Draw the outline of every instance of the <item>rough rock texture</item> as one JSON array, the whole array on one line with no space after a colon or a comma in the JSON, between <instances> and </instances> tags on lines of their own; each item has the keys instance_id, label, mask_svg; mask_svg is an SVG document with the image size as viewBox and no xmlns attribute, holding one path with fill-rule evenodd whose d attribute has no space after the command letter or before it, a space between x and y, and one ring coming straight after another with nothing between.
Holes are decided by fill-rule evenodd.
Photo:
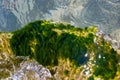
<instances>
[{"instance_id":1,"label":"rough rock texture","mask_svg":"<svg viewBox=\"0 0 120 80\"><path fill-rule=\"evenodd\" d=\"M29 58L23 57L18 57L14 58L14 60L0 60L0 68L1 66L0 73L0 79L5 80L52 80L53 78L50 72L46 67L45 69L42 65L38 64L35 60L30 60Z\"/></svg>"},{"instance_id":2,"label":"rough rock texture","mask_svg":"<svg viewBox=\"0 0 120 80\"><path fill-rule=\"evenodd\" d=\"M41 65L39 65L36 61L32 60L34 61L25 61L24 63L24 60L21 64L20 62L20 69L18 71L14 71L16 72L12 75L11 76L10 78L13 80L23 80L21 79L26 80L46 80L50 79L48 80L52 79L52 76L49 70L45 68Z\"/></svg>"}]
</instances>

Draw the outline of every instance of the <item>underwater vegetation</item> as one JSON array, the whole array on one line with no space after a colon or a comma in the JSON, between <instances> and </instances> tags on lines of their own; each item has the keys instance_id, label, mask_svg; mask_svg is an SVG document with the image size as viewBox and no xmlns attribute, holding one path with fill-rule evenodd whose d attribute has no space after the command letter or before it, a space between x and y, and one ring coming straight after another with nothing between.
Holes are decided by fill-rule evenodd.
<instances>
[{"instance_id":1,"label":"underwater vegetation","mask_svg":"<svg viewBox=\"0 0 120 80\"><path fill-rule=\"evenodd\" d=\"M45 66L56 66L60 64L59 61L59 59L68 60L73 63L76 67L82 66L83 65L88 63L86 62L91 62L93 71L90 72L94 75L92 77L90 77L90 80L92 80L92 78L93 77L100 77L106 80L108 79L112 79L115 77L117 70L117 65L118 63L117 58L117 54L111 46L109 42L105 41L102 37L96 36L96 34L98 31L98 29L97 28L93 26L91 27L87 27L83 29L75 27L69 24L57 23L52 22L43 20L39 20L39 21L32 22L26 25L22 28L16 31L12 32L13 35L11 39L10 40L10 46L13 52L16 56L29 56L37 61L41 64ZM71 71L65 70L64 74L69 75ZM95 39L96 41L96 42L94 41Z\"/></svg>"}]
</instances>

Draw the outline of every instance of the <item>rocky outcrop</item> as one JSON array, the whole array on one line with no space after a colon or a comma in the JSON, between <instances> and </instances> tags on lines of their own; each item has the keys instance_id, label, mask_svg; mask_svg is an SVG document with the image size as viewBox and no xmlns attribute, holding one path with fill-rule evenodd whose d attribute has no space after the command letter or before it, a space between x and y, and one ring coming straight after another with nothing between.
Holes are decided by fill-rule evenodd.
<instances>
[{"instance_id":1,"label":"rocky outcrop","mask_svg":"<svg viewBox=\"0 0 120 80\"><path fill-rule=\"evenodd\" d=\"M16 57L12 60L0 60L0 68L1 66L0 73L0 79L5 80L32 80L30 79L35 80L52 80L53 78L50 72L46 67L45 69L42 65L38 64L35 60L30 60L29 58L23 57Z\"/></svg>"},{"instance_id":2,"label":"rocky outcrop","mask_svg":"<svg viewBox=\"0 0 120 80\"><path fill-rule=\"evenodd\" d=\"M24 62L20 63L20 67L18 71L17 69L12 75L10 75L9 79L16 80L22 80L20 79L25 80L52 80L52 76L49 70L45 68L41 65L36 62L37 61L31 60L33 61L22 61Z\"/></svg>"}]
</instances>

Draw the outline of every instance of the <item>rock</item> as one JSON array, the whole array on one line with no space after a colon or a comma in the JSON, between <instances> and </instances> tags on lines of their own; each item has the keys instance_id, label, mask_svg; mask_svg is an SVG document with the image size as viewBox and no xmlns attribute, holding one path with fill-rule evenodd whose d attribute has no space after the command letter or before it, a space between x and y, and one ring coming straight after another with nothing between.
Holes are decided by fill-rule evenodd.
<instances>
[{"instance_id":1,"label":"rock","mask_svg":"<svg viewBox=\"0 0 120 80\"><path fill-rule=\"evenodd\" d=\"M20 66L18 70L14 70L16 71L10 75L11 76L4 79L5 80L52 80L52 76L50 72L47 68L45 68L41 65L37 63L37 62L33 60L28 60L30 61L23 61L21 64L20 62Z\"/></svg>"}]
</instances>

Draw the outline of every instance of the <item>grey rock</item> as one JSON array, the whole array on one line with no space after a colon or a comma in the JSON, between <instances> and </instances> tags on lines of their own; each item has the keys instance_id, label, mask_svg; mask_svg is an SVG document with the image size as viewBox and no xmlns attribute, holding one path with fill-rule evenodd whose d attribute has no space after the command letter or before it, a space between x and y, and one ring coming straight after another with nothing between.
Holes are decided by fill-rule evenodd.
<instances>
[{"instance_id":1,"label":"grey rock","mask_svg":"<svg viewBox=\"0 0 120 80\"><path fill-rule=\"evenodd\" d=\"M26 61L21 63L20 65L20 69L17 71L12 75L11 76L10 78L13 80L31 80L29 79L34 80L45 80L52 79L52 76L50 72L47 68L45 68L41 65L39 65L36 61L32 60L34 61Z\"/></svg>"}]
</instances>

